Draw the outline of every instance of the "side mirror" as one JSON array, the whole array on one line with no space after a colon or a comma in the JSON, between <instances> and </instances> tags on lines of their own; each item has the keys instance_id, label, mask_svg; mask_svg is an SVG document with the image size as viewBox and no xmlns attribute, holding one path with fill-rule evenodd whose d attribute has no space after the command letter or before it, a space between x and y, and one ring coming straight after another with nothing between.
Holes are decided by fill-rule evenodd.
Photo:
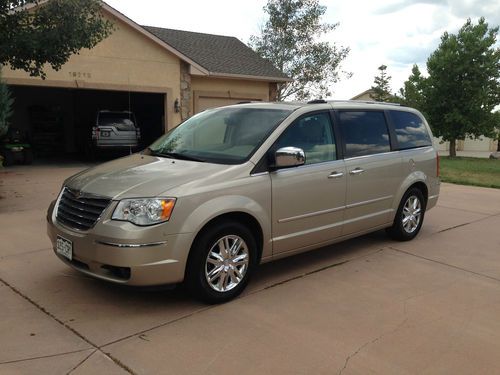
<instances>
[{"instance_id":1,"label":"side mirror","mask_svg":"<svg viewBox=\"0 0 500 375\"><path fill-rule=\"evenodd\" d=\"M275 163L274 168L284 168L300 166L305 164L306 157L304 152L301 148L293 147L284 147L279 149L275 153Z\"/></svg>"}]
</instances>

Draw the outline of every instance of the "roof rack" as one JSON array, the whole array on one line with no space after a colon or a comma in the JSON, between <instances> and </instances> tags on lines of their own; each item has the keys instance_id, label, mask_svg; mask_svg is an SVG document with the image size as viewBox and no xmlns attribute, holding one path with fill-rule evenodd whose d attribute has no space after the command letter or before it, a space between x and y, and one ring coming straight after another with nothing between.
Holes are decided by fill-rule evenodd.
<instances>
[{"instance_id":1,"label":"roof rack","mask_svg":"<svg viewBox=\"0 0 500 375\"><path fill-rule=\"evenodd\" d=\"M311 100L306 103L308 104L326 104L327 102L326 100L322 99L313 99L315 100Z\"/></svg>"},{"instance_id":2,"label":"roof rack","mask_svg":"<svg viewBox=\"0 0 500 375\"><path fill-rule=\"evenodd\" d=\"M388 105L392 105L401 106L401 104L400 103L384 102L375 101L363 100L349 100L346 102L353 102L367 104L373 104ZM347 101L343 101L341 102L345 102Z\"/></svg>"},{"instance_id":3,"label":"roof rack","mask_svg":"<svg viewBox=\"0 0 500 375\"><path fill-rule=\"evenodd\" d=\"M319 99L315 99L307 102L307 104L317 104L338 103L354 103L373 104L399 106L403 106L399 103L385 102L372 101L368 100L329 100Z\"/></svg>"}]
</instances>

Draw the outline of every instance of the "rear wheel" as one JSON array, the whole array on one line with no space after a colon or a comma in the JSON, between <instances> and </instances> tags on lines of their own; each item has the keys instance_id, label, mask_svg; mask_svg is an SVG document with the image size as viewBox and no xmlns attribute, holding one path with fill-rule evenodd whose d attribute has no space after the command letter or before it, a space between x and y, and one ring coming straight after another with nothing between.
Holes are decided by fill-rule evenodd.
<instances>
[{"instance_id":1,"label":"rear wheel","mask_svg":"<svg viewBox=\"0 0 500 375\"><path fill-rule=\"evenodd\" d=\"M219 303L227 301L237 296L244 290L257 263L257 246L254 238L250 230L240 223L228 222L223 222L212 226L202 232L193 246L187 268L186 277L186 284L190 292L197 298L208 303Z\"/></svg>"},{"instance_id":2,"label":"rear wheel","mask_svg":"<svg viewBox=\"0 0 500 375\"><path fill-rule=\"evenodd\" d=\"M423 195L420 189L412 188L406 192L401 201L392 226L387 229L387 233L394 239L402 241L407 241L413 239L420 231L423 221L426 207L426 203Z\"/></svg>"}]
</instances>

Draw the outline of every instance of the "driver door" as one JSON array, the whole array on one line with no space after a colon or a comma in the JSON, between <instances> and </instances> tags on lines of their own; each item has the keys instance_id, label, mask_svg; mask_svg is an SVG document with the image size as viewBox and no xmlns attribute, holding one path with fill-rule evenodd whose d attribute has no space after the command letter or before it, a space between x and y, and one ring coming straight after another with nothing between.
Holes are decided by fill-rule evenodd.
<instances>
[{"instance_id":1,"label":"driver door","mask_svg":"<svg viewBox=\"0 0 500 375\"><path fill-rule=\"evenodd\" d=\"M286 129L272 149L272 153L280 148L289 146L301 148L305 153L306 159L305 164L301 166L277 170L270 173L272 185L272 217L273 255L301 249L327 242L332 239L341 235L345 207L346 185L346 170L343 159L337 161L337 145L329 111L306 114L299 118Z\"/></svg>"}]
</instances>

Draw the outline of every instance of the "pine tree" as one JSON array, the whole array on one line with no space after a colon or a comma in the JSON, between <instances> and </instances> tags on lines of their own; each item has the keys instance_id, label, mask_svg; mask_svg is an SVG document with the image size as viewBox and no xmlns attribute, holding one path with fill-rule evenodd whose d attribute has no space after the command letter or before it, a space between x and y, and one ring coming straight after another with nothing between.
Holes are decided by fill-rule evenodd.
<instances>
[{"instance_id":1,"label":"pine tree","mask_svg":"<svg viewBox=\"0 0 500 375\"><path fill-rule=\"evenodd\" d=\"M390 87L390 81L392 77L387 75L387 65L382 65L378 67L379 73L374 79L375 86L371 87L373 93L369 96L376 101L382 102L386 102L390 101L393 97L390 92L391 88Z\"/></svg>"}]
</instances>

